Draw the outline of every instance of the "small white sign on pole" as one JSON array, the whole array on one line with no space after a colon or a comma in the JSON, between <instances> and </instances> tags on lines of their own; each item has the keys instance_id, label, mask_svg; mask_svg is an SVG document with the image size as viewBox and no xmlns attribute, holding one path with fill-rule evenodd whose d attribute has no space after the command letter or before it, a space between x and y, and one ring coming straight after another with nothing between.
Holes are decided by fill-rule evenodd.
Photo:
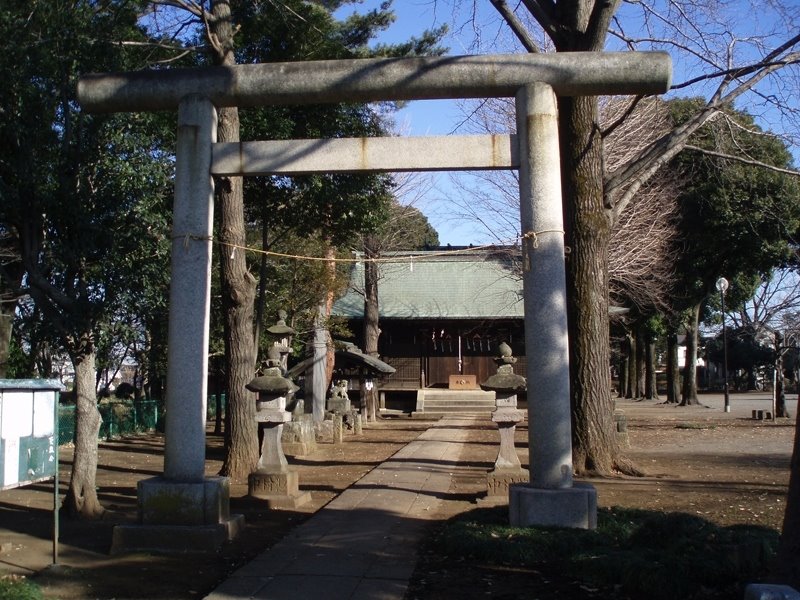
<instances>
[{"instance_id":1,"label":"small white sign on pole","mask_svg":"<svg viewBox=\"0 0 800 600\"><path fill-rule=\"evenodd\" d=\"M60 382L52 380L0 380L0 491L55 477L57 468L57 396L63 388Z\"/></svg>"}]
</instances>

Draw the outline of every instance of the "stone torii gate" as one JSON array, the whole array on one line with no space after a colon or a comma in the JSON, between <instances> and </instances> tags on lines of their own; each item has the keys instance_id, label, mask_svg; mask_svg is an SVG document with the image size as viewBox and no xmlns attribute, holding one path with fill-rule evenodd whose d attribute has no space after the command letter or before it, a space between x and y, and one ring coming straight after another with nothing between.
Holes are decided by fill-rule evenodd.
<instances>
[{"instance_id":1,"label":"stone torii gate","mask_svg":"<svg viewBox=\"0 0 800 600\"><path fill-rule=\"evenodd\" d=\"M513 525L554 525L593 528L597 522L595 488L573 484L564 249L556 96L665 93L670 86L671 62L667 53L575 53L296 62L88 75L78 82L78 100L87 112L129 112L179 109L170 294L165 457L163 476L140 482L138 493L140 524L115 530L114 548L168 547L179 527L181 544L214 543L235 534L239 521L228 514L228 481L222 477L206 478L204 473L213 199L213 176L435 170L519 169L523 264L524 315L529 414L530 483L511 487L509 516ZM394 100L481 98L515 97L517 114L517 135L302 140L216 144L216 107L308 104ZM187 543L186 530L195 532Z\"/></svg>"}]
</instances>

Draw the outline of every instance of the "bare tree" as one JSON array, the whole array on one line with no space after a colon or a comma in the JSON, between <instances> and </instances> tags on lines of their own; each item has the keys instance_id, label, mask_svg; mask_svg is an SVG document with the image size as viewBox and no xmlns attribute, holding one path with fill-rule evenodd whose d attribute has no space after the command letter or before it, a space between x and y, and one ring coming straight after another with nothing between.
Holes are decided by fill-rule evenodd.
<instances>
[{"instance_id":1,"label":"bare tree","mask_svg":"<svg viewBox=\"0 0 800 600\"><path fill-rule=\"evenodd\" d=\"M737 310L728 313L732 328L746 328L752 330L756 336L760 336L763 332L770 336L773 330L790 331L794 329L793 323L793 317L800 308L800 279L794 268L781 268L775 270L770 277L764 277L752 297L743 303Z\"/></svg>"},{"instance_id":2,"label":"bare tree","mask_svg":"<svg viewBox=\"0 0 800 600\"><path fill-rule=\"evenodd\" d=\"M676 249L676 222L678 215L677 199L680 187L678 175L664 169L613 221L609 254L609 279L612 304L632 306L645 313L668 309L666 297L672 282ZM448 198L460 217L479 222L493 239L504 244L519 238L519 206L518 179L516 171L486 171L471 173L469 179L453 178L457 194ZM647 99L632 106L622 98L605 98L601 103L605 164L609 176L639 154L652 142L667 131L670 125L669 115L664 103L656 99ZM464 126L473 133L497 133L510 131L514 128L515 104L507 99L492 99L462 106L469 117Z\"/></svg>"},{"instance_id":3,"label":"bare tree","mask_svg":"<svg viewBox=\"0 0 800 600\"><path fill-rule=\"evenodd\" d=\"M672 87L703 95L707 100L685 123L663 134L612 173L606 173L603 162L602 137L596 98L560 98L559 103L562 177L567 243L572 250L568 264L568 289L573 418L573 453L576 470L608 473L625 466L613 437L612 401L608 382L608 326L609 252L613 225L659 170L688 145L691 135L725 108L748 94L763 107L780 109L784 125L797 131L797 110L788 100L797 89L796 65L800 57L796 22L799 8L767 3L775 18L766 20L771 30L757 35L752 30L741 35L740 11L716 12L717 2L638 2L622 7L620 0L602 3L591 0L557 3L546 0L526 0L513 6L503 0L491 1L526 52L541 52L537 38L545 34L557 52L604 51L609 34L628 49L670 49L683 71L691 73L688 79ZM773 75L789 67L790 86L778 86ZM625 30L628 22L637 24L636 35ZM757 10L763 15L765 9L760 2Z\"/></svg>"}]
</instances>

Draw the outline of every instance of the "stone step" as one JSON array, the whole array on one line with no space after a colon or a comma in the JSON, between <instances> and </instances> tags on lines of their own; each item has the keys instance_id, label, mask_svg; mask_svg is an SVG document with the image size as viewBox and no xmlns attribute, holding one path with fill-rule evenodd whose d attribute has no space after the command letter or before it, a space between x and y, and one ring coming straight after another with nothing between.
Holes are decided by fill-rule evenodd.
<instances>
[{"instance_id":1,"label":"stone step","mask_svg":"<svg viewBox=\"0 0 800 600\"><path fill-rule=\"evenodd\" d=\"M447 398L443 398L439 396L436 396L432 398L425 396L423 400L425 404L429 404L433 402L439 404L463 404L469 406L484 404L491 406L494 406L495 402L494 398L455 398L451 396Z\"/></svg>"},{"instance_id":2,"label":"stone step","mask_svg":"<svg viewBox=\"0 0 800 600\"><path fill-rule=\"evenodd\" d=\"M468 407L462 406L430 406L426 404L424 407L424 411L429 412L467 412L488 414L494 411L495 407L476 407L472 406Z\"/></svg>"},{"instance_id":3,"label":"stone step","mask_svg":"<svg viewBox=\"0 0 800 600\"><path fill-rule=\"evenodd\" d=\"M419 389L417 393L417 400L415 413L460 414L470 414L485 415L492 412L495 408L495 393L479 390Z\"/></svg>"},{"instance_id":4,"label":"stone step","mask_svg":"<svg viewBox=\"0 0 800 600\"><path fill-rule=\"evenodd\" d=\"M426 398L454 398L466 400L477 400L490 398L494 400L495 396L494 392L490 392L481 390L451 390L429 389L418 390L418 395L422 395Z\"/></svg>"},{"instance_id":5,"label":"stone step","mask_svg":"<svg viewBox=\"0 0 800 600\"><path fill-rule=\"evenodd\" d=\"M485 419L490 419L490 411L442 411L437 409L437 410L416 411L412 412L410 416L413 419L428 420L434 420L449 417L480 418Z\"/></svg>"},{"instance_id":6,"label":"stone step","mask_svg":"<svg viewBox=\"0 0 800 600\"><path fill-rule=\"evenodd\" d=\"M456 411L461 412L470 410L477 412L491 412L495 409L494 405L481 405L472 404L468 405L462 404L430 404L427 402L421 406L423 410L440 410L445 412L450 411Z\"/></svg>"}]
</instances>

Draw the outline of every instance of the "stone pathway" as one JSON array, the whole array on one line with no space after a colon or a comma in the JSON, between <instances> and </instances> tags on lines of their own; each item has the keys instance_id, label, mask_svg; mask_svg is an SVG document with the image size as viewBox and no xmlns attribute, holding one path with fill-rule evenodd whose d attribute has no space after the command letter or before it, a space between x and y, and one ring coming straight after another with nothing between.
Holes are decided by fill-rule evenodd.
<instances>
[{"instance_id":1,"label":"stone pathway","mask_svg":"<svg viewBox=\"0 0 800 600\"><path fill-rule=\"evenodd\" d=\"M402 600L415 567L418 547L440 503L447 495L469 432L467 428L475 420L467 418L447 418L440 421L341 494L276 545L234 573L206 598L215 600L325 598L329 600Z\"/></svg>"}]
</instances>

